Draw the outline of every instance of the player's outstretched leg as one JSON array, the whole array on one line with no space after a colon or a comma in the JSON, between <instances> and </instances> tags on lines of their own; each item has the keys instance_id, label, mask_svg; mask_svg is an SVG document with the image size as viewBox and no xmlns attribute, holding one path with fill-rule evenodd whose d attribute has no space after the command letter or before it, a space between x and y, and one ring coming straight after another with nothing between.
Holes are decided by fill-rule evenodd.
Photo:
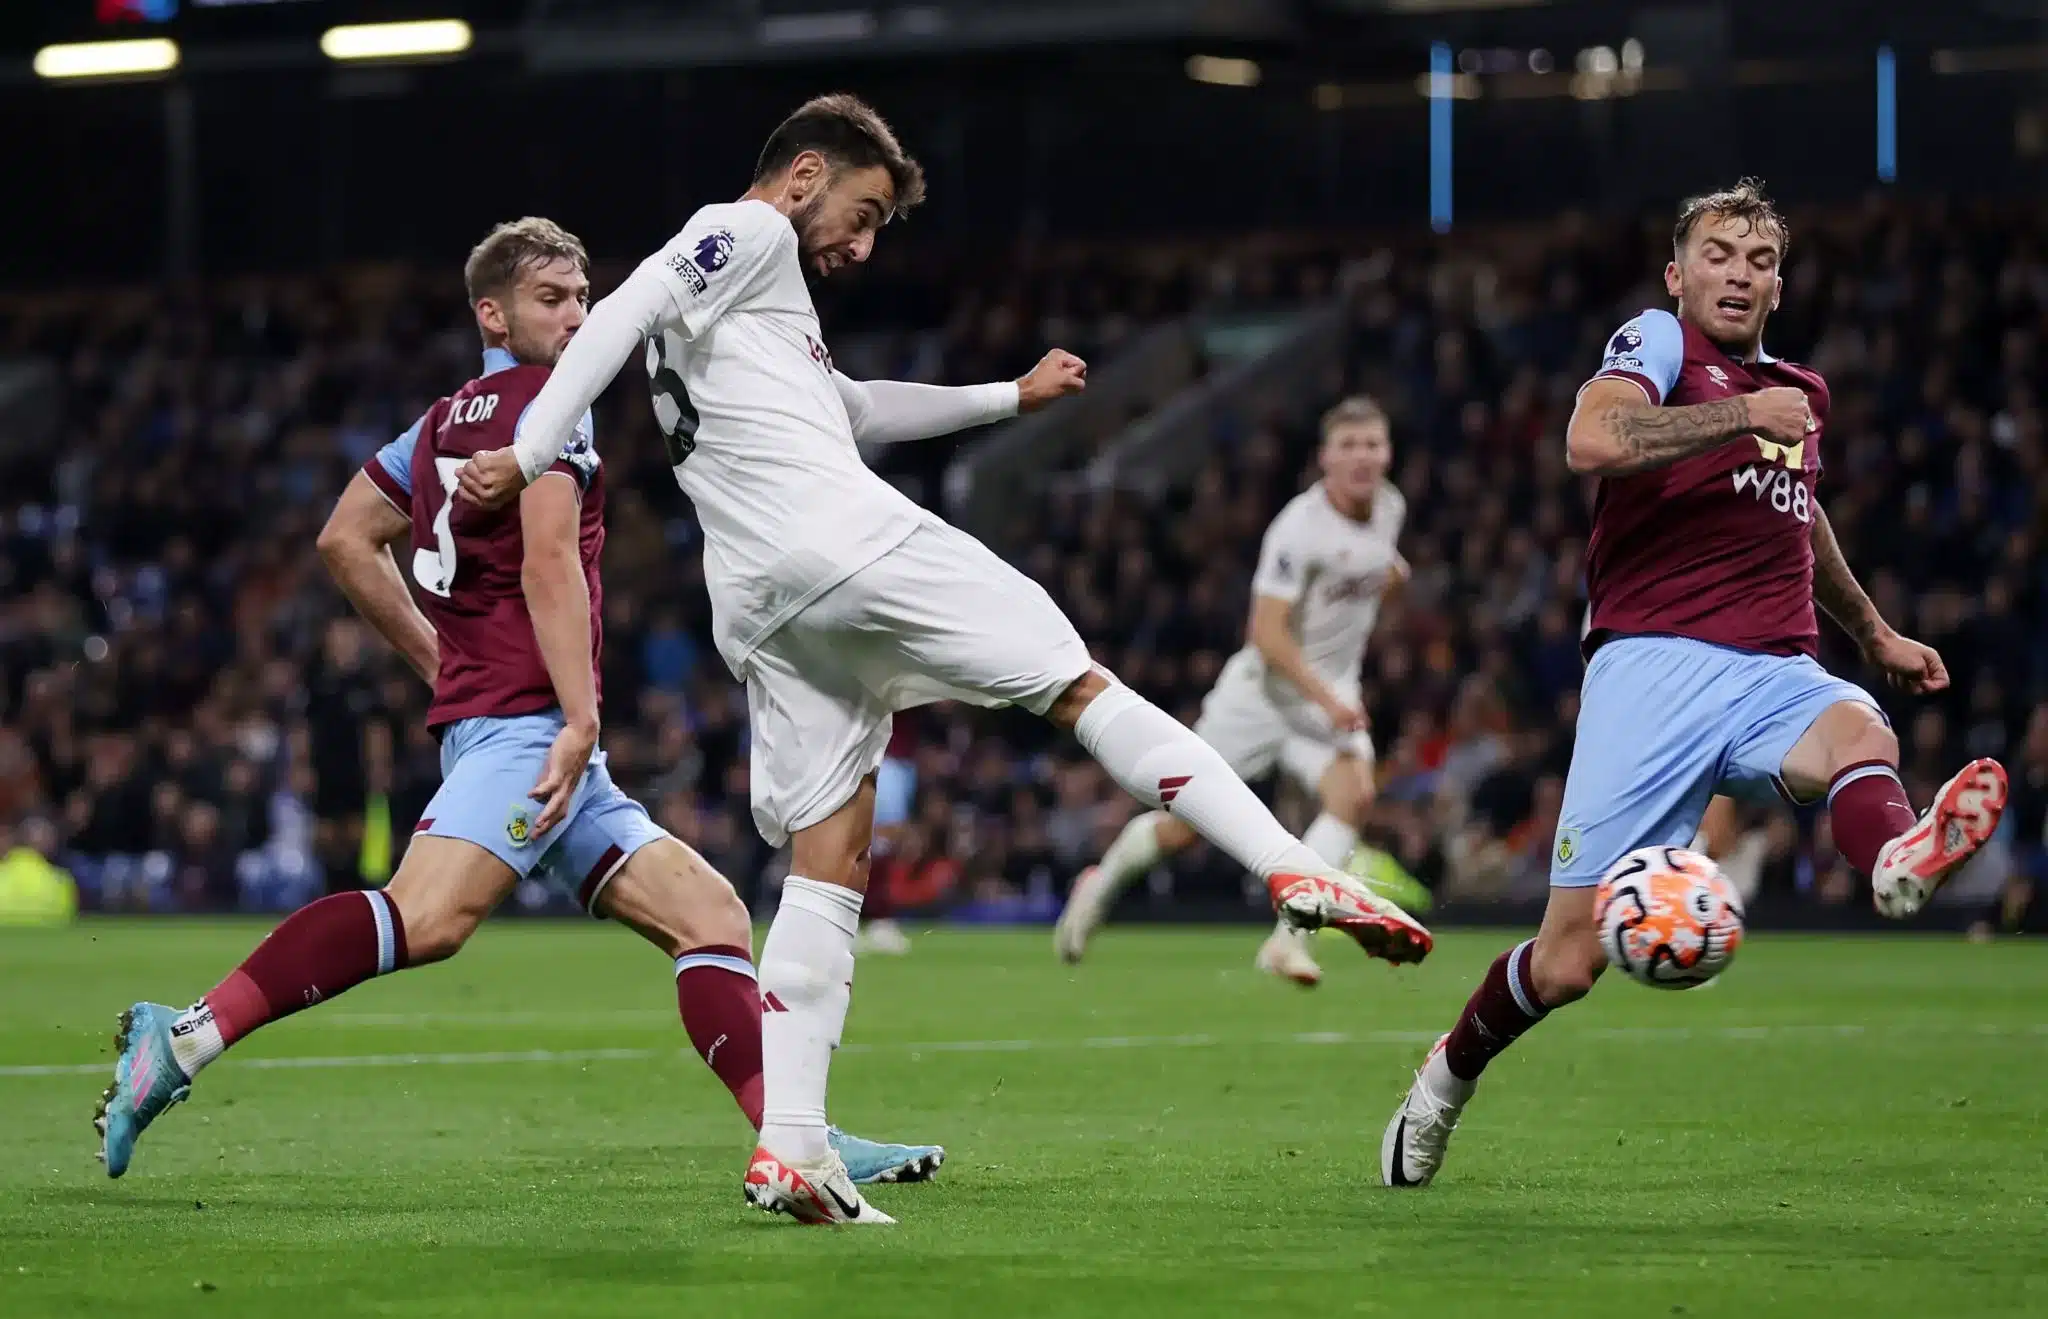
<instances>
[{"instance_id":1,"label":"player's outstretched leg","mask_svg":"<svg viewBox=\"0 0 2048 1319\"><path fill-rule=\"evenodd\" d=\"M731 885L694 850L654 828L641 809L619 796L629 809L608 812L603 803L587 809L561 843L573 869L584 865L578 851L596 855L585 881L592 890L585 902L594 912L625 924L662 949L674 962L678 1011L693 1046L757 1132L761 1126L763 1101L762 997L752 956L750 917ZM828 1126L827 1142L840 1153L855 1184L925 1181L935 1176L946 1155L942 1146L877 1143Z\"/></svg>"},{"instance_id":2,"label":"player's outstretched leg","mask_svg":"<svg viewBox=\"0 0 2048 1319\"><path fill-rule=\"evenodd\" d=\"M1783 755L1780 772L1787 787L1800 799L1810 799L1825 791L1835 841L1845 861L1872 880L1874 905L1884 915L1902 919L1918 913L1938 887L1994 835L2010 792L2006 771L1995 759L1975 759L1944 784L1925 813L1915 816L1897 773L1898 745L1891 729L1868 699L1840 699L1826 706Z\"/></svg>"},{"instance_id":3,"label":"player's outstretched leg","mask_svg":"<svg viewBox=\"0 0 2048 1319\"><path fill-rule=\"evenodd\" d=\"M1449 1140L1485 1066L1555 1009L1584 996L1607 965L1593 926L1593 887L1553 887L1539 934L1498 955L1467 1002L1452 1030L1436 1042L1382 1136L1381 1163L1383 1184L1393 1187L1427 1186L1441 1167Z\"/></svg>"},{"instance_id":4,"label":"player's outstretched leg","mask_svg":"<svg viewBox=\"0 0 2048 1319\"><path fill-rule=\"evenodd\" d=\"M242 964L188 1010L140 1001L121 1015L114 1083L103 1094L94 1122L102 1140L100 1154L110 1177L120 1177L128 1168L137 1138L162 1112L187 1097L192 1079L238 1040L267 1023L330 1000L367 979L451 956L516 880L509 868L479 847L455 839L416 836L388 889L336 893L301 908L265 937Z\"/></svg>"},{"instance_id":5,"label":"player's outstretched leg","mask_svg":"<svg viewBox=\"0 0 2048 1319\"><path fill-rule=\"evenodd\" d=\"M1282 918L1296 928L1336 927L1351 935L1370 955L1398 963L1419 961L1429 953L1432 938L1423 926L1340 869L1325 862L1285 830L1217 752L1179 722L1130 689L1093 670L1069 685L1046 713L1056 724L1073 728L1079 741L1125 790L1150 807L1163 807L1264 880Z\"/></svg>"}]
</instances>

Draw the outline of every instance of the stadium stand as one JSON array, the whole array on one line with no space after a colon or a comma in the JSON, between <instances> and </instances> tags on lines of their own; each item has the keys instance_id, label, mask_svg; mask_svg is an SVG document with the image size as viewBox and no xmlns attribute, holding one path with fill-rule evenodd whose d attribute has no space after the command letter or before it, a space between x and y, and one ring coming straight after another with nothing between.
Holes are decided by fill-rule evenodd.
<instances>
[{"instance_id":1,"label":"stadium stand","mask_svg":"<svg viewBox=\"0 0 2048 1319\"><path fill-rule=\"evenodd\" d=\"M0 450L0 590L0 822L58 854L89 908L273 909L386 875L438 777L436 746L419 725L425 694L348 614L313 551L314 532L353 468L474 366L475 343L449 273L385 268L134 293L50 294L0 305L0 355L54 360L65 402L58 443L44 451ZM1621 319L1664 298L1654 282L1669 232L1570 219L1377 250L1371 241L1214 249L1102 248L993 262L912 260L906 252L820 309L853 373L955 381L1014 375L1055 342L1107 361L1142 326L1198 309L1291 307L1340 291L1349 315L1342 368L1286 408L1215 408L1191 483L1167 489L1104 486L1075 464L1030 481L995 540L1066 606L1101 660L1187 718L1242 633L1249 573L1266 520L1308 475L1314 415L1342 391L1370 391L1392 412L1414 581L1373 638L1366 677L1383 778L1372 834L1449 899L1474 904L1538 896L1575 714L1586 492L1564 466L1560 435L1578 386ZM1889 618L1942 650L1956 682L1947 699L1895 707L1910 792L1923 801L1938 769L1970 754L2007 756L2019 794L2006 847L1958 895L2019 921L2028 880L2040 871L2048 765L2048 607L2039 551L2048 504L2041 398L2048 387L2048 264L2037 212L1877 203L1796 217L1785 301L1770 346L1824 371L1835 394L1824 496L1845 549ZM748 818L745 707L710 646L693 522L663 463L637 379L608 394L597 434L615 479L607 557L606 741L615 775L669 826L755 895L773 867ZM879 869L897 907L968 915L1043 914L1131 809L1096 769L1028 717L936 707L904 715L896 754L916 769L917 801ZM1758 883L1786 901L1839 905L1856 894L1821 825L1766 811L1752 819ZM1244 912L1240 877L1199 851L1159 878L1197 906ZM880 461L927 500L960 442L936 442ZM1829 663L1858 672L1842 637L1825 636Z\"/></svg>"}]
</instances>

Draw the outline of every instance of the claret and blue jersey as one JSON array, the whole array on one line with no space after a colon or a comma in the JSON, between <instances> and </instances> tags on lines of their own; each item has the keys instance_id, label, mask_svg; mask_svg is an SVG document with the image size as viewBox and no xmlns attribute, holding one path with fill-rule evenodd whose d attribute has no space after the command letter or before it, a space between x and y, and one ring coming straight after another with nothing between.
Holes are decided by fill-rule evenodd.
<instances>
[{"instance_id":1,"label":"claret and blue jersey","mask_svg":"<svg viewBox=\"0 0 2048 1319\"><path fill-rule=\"evenodd\" d=\"M1740 361L1669 311L1651 309L1626 322L1610 337L1597 379L1627 379L1655 406L1681 407L1788 385L1807 392L1816 425L1811 435L1790 447L1748 434L1662 469L1600 481L1586 560L1591 617L1577 737L1552 858L1553 885L1591 886L1616 859L1641 846L1689 844L1710 798L1718 791L1755 799L1782 793L1779 772L1786 754L1823 710L1841 700L1876 705L1863 689L1829 674L1818 665L1812 539L1830 394L1818 373L1760 352L1754 361Z\"/></svg>"},{"instance_id":2,"label":"claret and blue jersey","mask_svg":"<svg viewBox=\"0 0 2048 1319\"><path fill-rule=\"evenodd\" d=\"M610 779L602 751L595 753L565 819L544 836L533 832L540 805L529 796L563 721L527 608L521 577L524 547L518 504L487 512L453 498L457 470L471 454L507 445L550 370L521 364L503 349L486 350L482 374L434 406L407 431L382 448L363 469L374 485L411 519L415 551L409 568L419 602L440 638L441 662L428 721L441 737L443 784L419 822L418 833L466 840L494 854L523 878L541 866L588 908L606 881L638 847L666 835ZM588 413L551 469L577 481L581 500L579 550L590 594L593 666L602 647L599 562L604 539L602 474Z\"/></svg>"}]
</instances>

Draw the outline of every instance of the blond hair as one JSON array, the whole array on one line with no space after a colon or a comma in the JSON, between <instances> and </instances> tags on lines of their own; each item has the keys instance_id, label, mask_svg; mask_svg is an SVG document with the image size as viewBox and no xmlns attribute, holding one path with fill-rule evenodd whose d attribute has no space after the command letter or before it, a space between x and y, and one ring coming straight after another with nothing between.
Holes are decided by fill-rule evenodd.
<instances>
[{"instance_id":1,"label":"blond hair","mask_svg":"<svg viewBox=\"0 0 2048 1319\"><path fill-rule=\"evenodd\" d=\"M558 258L568 259L587 274L588 260L586 249L579 239L551 220L531 216L498 224L471 251L463 269L467 295L472 304L485 297L500 298L510 292L523 268Z\"/></svg>"},{"instance_id":2,"label":"blond hair","mask_svg":"<svg viewBox=\"0 0 2048 1319\"><path fill-rule=\"evenodd\" d=\"M1321 438L1326 441L1337 428L1347 425L1389 424L1386 412L1373 398L1365 395L1353 395L1340 400L1322 415L1319 428Z\"/></svg>"},{"instance_id":3,"label":"blond hair","mask_svg":"<svg viewBox=\"0 0 2048 1319\"><path fill-rule=\"evenodd\" d=\"M1781 256L1789 245L1789 226L1765 191L1764 181L1747 175L1731 187L1689 198L1681 204L1673 235L1674 253L1681 253L1697 225L1708 216L1747 221L1746 234L1760 232L1776 239Z\"/></svg>"}]
</instances>

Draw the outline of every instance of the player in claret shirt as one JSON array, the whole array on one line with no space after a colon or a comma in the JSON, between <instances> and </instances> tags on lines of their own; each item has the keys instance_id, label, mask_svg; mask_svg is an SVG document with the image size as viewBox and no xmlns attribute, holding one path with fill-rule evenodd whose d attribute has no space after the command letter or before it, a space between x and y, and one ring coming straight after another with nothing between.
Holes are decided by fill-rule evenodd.
<instances>
[{"instance_id":1,"label":"player in claret shirt","mask_svg":"<svg viewBox=\"0 0 2048 1319\"><path fill-rule=\"evenodd\" d=\"M1763 351L1763 328L1779 300L1788 226L1751 179L1731 189L1687 201L1680 212L1664 283L1678 310L1647 310L1614 333L1600 371L1582 390L1566 436L1571 469L1600 478L1586 563L1592 613L1576 745L1554 847L1549 905L1537 936L1498 957L1450 1033L1434 1047L1383 1135L1382 1174L1388 1186L1423 1186L1439 1171L1448 1140L1484 1066L1551 1011L1586 995L1606 965L1593 922L1595 887L1607 868L1634 848L1690 843L1712 795L1784 796L1800 802L1826 801L1842 856L1871 879L1879 912L1908 917L1993 834L2008 795L2005 770L1991 759L1965 765L1917 820L1897 776L1898 741L1868 693L1818 666L1816 605L1856 639L1868 663L1911 693L1940 692L1950 681L1938 654L1888 627L1849 569L1814 492L1822 467L1830 394L1819 375Z\"/></svg>"},{"instance_id":2,"label":"player in claret shirt","mask_svg":"<svg viewBox=\"0 0 2048 1319\"><path fill-rule=\"evenodd\" d=\"M598 748L604 482L587 411L542 473L511 506L489 512L452 500L456 469L476 451L504 445L586 316L588 283L583 245L553 222L530 218L497 227L470 255L465 278L485 346L484 370L375 456L347 488L319 543L332 573L361 612L435 689L427 721L441 742L444 779L388 889L333 894L292 914L229 976L187 1011L141 1001L123 1015L115 1077L96 1120L109 1176L124 1173L141 1130L189 1091L190 1080L238 1039L268 1022L334 997L370 977L451 957L522 878L542 874L574 893L587 911L633 928L673 959L679 1010L692 1042L758 1129L762 1102L761 999L752 962L749 914L725 879L613 784ZM935 1172L943 1150L870 1143L834 1130L830 1139L857 1181L916 1180ZM411 568L425 611L417 606L388 548L409 534L415 548Z\"/></svg>"}]
</instances>

